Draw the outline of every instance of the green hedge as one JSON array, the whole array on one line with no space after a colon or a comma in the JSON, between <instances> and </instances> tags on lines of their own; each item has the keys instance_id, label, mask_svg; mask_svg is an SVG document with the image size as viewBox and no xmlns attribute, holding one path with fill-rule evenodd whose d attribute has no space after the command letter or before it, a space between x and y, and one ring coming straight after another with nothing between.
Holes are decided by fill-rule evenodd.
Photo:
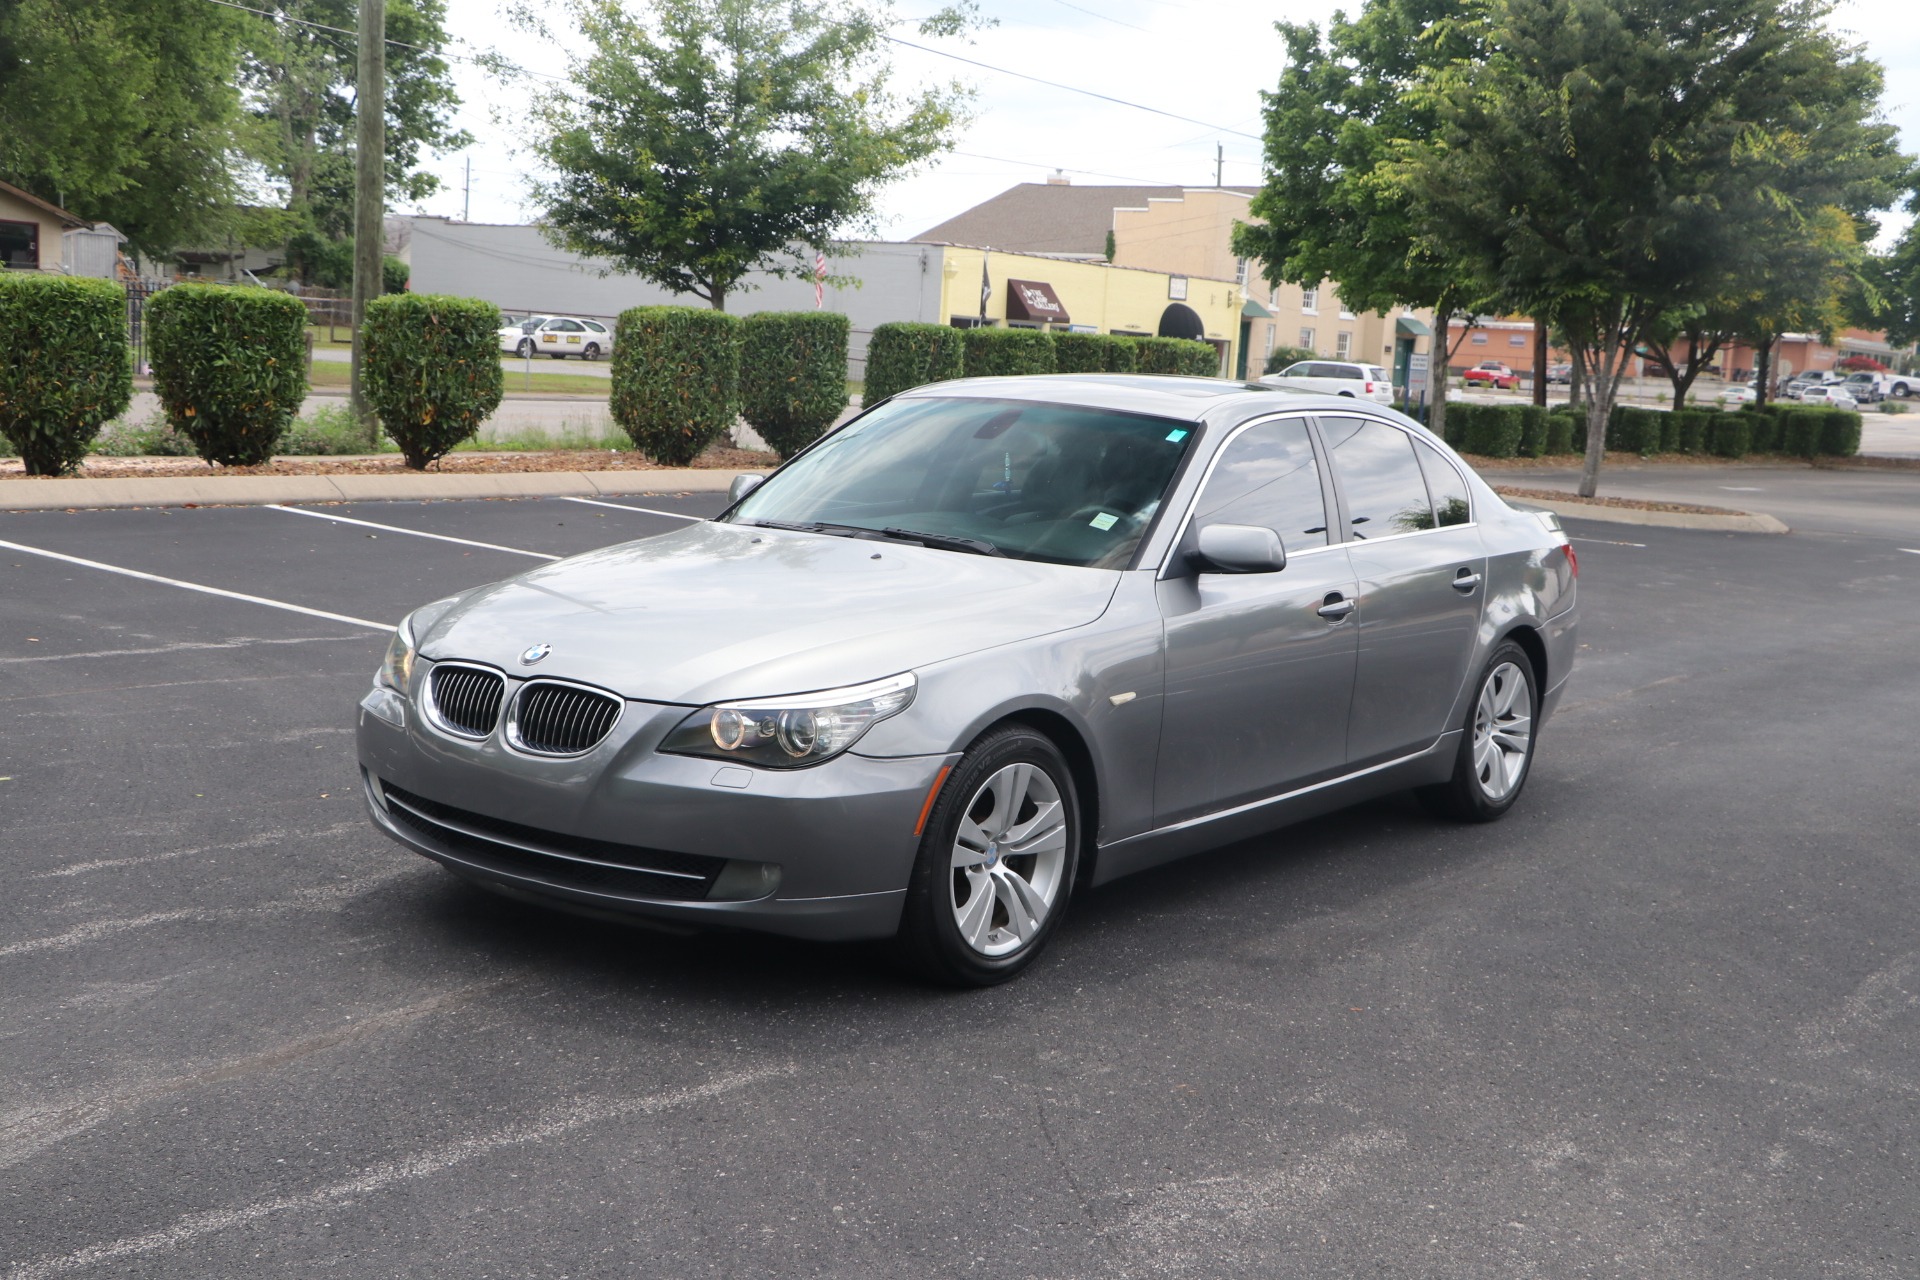
<instances>
[{"instance_id":1,"label":"green hedge","mask_svg":"<svg viewBox=\"0 0 1920 1280\"><path fill-rule=\"evenodd\" d=\"M1107 372L1110 366L1109 348L1120 344L1120 340L1105 335L1064 332L1052 334L1056 373L1072 373Z\"/></svg>"},{"instance_id":2,"label":"green hedge","mask_svg":"<svg viewBox=\"0 0 1920 1280\"><path fill-rule=\"evenodd\" d=\"M961 331L964 347L964 369L967 377L1012 376L1047 374L1055 371L1054 343L1051 335L1043 330L981 327Z\"/></svg>"},{"instance_id":3,"label":"green hedge","mask_svg":"<svg viewBox=\"0 0 1920 1280\"><path fill-rule=\"evenodd\" d=\"M1525 431L1525 419L1519 406L1462 403L1449 404L1446 417L1449 441L1462 452L1478 456L1506 458L1517 456Z\"/></svg>"},{"instance_id":4,"label":"green hedge","mask_svg":"<svg viewBox=\"0 0 1920 1280\"><path fill-rule=\"evenodd\" d=\"M1856 411L1826 410L1827 416L1822 424L1819 451L1822 456L1854 456L1858 454L1861 442L1863 423L1862 415Z\"/></svg>"},{"instance_id":5,"label":"green hedge","mask_svg":"<svg viewBox=\"0 0 1920 1280\"><path fill-rule=\"evenodd\" d=\"M499 309L491 302L444 295L393 293L369 301L363 331L363 386L366 399L388 436L397 443L409 468L422 469L474 435L502 401L504 379L496 334L502 323Z\"/></svg>"},{"instance_id":6,"label":"green hedge","mask_svg":"<svg viewBox=\"0 0 1920 1280\"><path fill-rule=\"evenodd\" d=\"M1504 406L1509 412L1518 414L1521 429L1517 449L1517 456L1535 458L1545 456L1551 413L1546 407L1533 405L1518 406Z\"/></svg>"},{"instance_id":7,"label":"green hedge","mask_svg":"<svg viewBox=\"0 0 1920 1280\"><path fill-rule=\"evenodd\" d=\"M1715 456L1735 459L1745 457L1751 451L1752 427L1760 419L1760 415L1737 412L1716 415L1710 425L1707 440L1707 448Z\"/></svg>"},{"instance_id":8,"label":"green hedge","mask_svg":"<svg viewBox=\"0 0 1920 1280\"><path fill-rule=\"evenodd\" d=\"M291 295L259 287L182 284L158 292L145 306L147 337L155 389L171 426L192 440L198 455L209 463L233 466L256 465L269 461L305 397L307 384L304 366L307 308Z\"/></svg>"},{"instance_id":9,"label":"green hedge","mask_svg":"<svg viewBox=\"0 0 1920 1280\"><path fill-rule=\"evenodd\" d=\"M1134 346L1137 371L1144 374L1177 375L1204 377L1217 377L1219 370L1218 352L1209 344L1200 340L1155 337L1130 340Z\"/></svg>"},{"instance_id":10,"label":"green hedge","mask_svg":"<svg viewBox=\"0 0 1920 1280\"><path fill-rule=\"evenodd\" d=\"M0 271L0 432L22 457L28 475L60 475L76 467L105 423L124 412L133 392L126 330L127 303L124 288L113 281Z\"/></svg>"},{"instance_id":11,"label":"green hedge","mask_svg":"<svg viewBox=\"0 0 1920 1280\"><path fill-rule=\"evenodd\" d=\"M1711 424L1716 415L1716 411L1707 409L1683 409L1674 411L1668 416L1674 420L1673 442L1668 451L1692 455L1705 453Z\"/></svg>"},{"instance_id":12,"label":"green hedge","mask_svg":"<svg viewBox=\"0 0 1920 1280\"><path fill-rule=\"evenodd\" d=\"M1560 456L1578 452L1575 442L1576 437L1584 441L1584 423L1582 415L1554 412L1548 412L1543 456Z\"/></svg>"},{"instance_id":13,"label":"green hedge","mask_svg":"<svg viewBox=\"0 0 1920 1280\"><path fill-rule=\"evenodd\" d=\"M844 313L819 310L795 312L763 312L746 316L740 327L740 415L784 458L790 458L824 433L849 403L846 377L850 324Z\"/></svg>"},{"instance_id":14,"label":"green hedge","mask_svg":"<svg viewBox=\"0 0 1920 1280\"><path fill-rule=\"evenodd\" d=\"M628 309L618 317L612 358L610 408L616 421L646 456L669 466L687 466L738 418L741 320L724 312L684 307L653 306Z\"/></svg>"},{"instance_id":15,"label":"green hedge","mask_svg":"<svg viewBox=\"0 0 1920 1280\"><path fill-rule=\"evenodd\" d=\"M1780 416L1783 410L1777 402L1764 405L1746 405L1739 411L1749 419L1749 451L1755 453L1773 453L1778 451L1780 440Z\"/></svg>"},{"instance_id":16,"label":"green hedge","mask_svg":"<svg viewBox=\"0 0 1920 1280\"><path fill-rule=\"evenodd\" d=\"M1668 427L1669 413L1620 404L1616 404L1609 418L1607 432L1607 449L1646 455L1662 452L1664 434Z\"/></svg>"},{"instance_id":17,"label":"green hedge","mask_svg":"<svg viewBox=\"0 0 1920 1280\"><path fill-rule=\"evenodd\" d=\"M962 331L945 325L909 322L892 322L875 326L866 353L863 403L869 406L908 389L964 376Z\"/></svg>"}]
</instances>

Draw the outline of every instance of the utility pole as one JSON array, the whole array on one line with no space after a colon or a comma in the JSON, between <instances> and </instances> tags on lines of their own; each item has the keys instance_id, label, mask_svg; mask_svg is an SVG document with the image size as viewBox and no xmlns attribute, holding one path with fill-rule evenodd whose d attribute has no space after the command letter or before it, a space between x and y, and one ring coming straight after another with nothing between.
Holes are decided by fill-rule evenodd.
<instances>
[{"instance_id":1,"label":"utility pole","mask_svg":"<svg viewBox=\"0 0 1920 1280\"><path fill-rule=\"evenodd\" d=\"M357 130L353 256L350 407L371 441L378 437L363 386L363 333L367 304L382 292L384 188L385 0L359 0L356 118Z\"/></svg>"},{"instance_id":2,"label":"utility pole","mask_svg":"<svg viewBox=\"0 0 1920 1280\"><path fill-rule=\"evenodd\" d=\"M463 222L470 220L471 172L471 158L469 154L465 159L465 177L463 207Z\"/></svg>"},{"instance_id":3,"label":"utility pole","mask_svg":"<svg viewBox=\"0 0 1920 1280\"><path fill-rule=\"evenodd\" d=\"M1216 188L1223 187L1224 145L1216 142Z\"/></svg>"}]
</instances>

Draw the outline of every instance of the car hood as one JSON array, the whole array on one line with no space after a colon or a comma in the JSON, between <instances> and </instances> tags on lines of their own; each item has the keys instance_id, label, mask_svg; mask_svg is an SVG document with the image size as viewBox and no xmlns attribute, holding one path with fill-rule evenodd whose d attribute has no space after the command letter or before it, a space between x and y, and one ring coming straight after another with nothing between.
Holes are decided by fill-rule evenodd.
<instances>
[{"instance_id":1,"label":"car hood","mask_svg":"<svg viewBox=\"0 0 1920 1280\"><path fill-rule=\"evenodd\" d=\"M595 684L637 700L688 704L800 692L871 680L971 652L1091 623L1106 610L1120 573L942 551L905 544L702 522L677 532L573 557L466 594L417 639L422 656L435 660L458 658L495 665L515 676L554 676ZM522 665L520 655L542 643L552 651L535 666Z\"/></svg>"}]
</instances>

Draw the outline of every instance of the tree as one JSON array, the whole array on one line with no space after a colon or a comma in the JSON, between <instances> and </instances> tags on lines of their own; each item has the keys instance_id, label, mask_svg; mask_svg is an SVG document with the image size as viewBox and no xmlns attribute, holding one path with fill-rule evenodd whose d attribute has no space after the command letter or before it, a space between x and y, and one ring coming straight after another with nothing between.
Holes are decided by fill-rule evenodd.
<instances>
[{"instance_id":1,"label":"tree","mask_svg":"<svg viewBox=\"0 0 1920 1280\"><path fill-rule=\"evenodd\" d=\"M257 148L257 137L242 109L236 71L249 17L199 0L18 0L0 5L0 178L58 203L89 220L108 222L127 235L134 251L157 258L185 243L220 239L239 215L238 165Z\"/></svg>"},{"instance_id":2,"label":"tree","mask_svg":"<svg viewBox=\"0 0 1920 1280\"><path fill-rule=\"evenodd\" d=\"M1336 14L1323 39L1314 24L1276 23L1287 46L1287 65L1275 90L1262 95L1265 105L1264 184L1249 209L1261 221L1235 227L1235 253L1262 261L1267 280L1314 286L1327 279L1337 281L1342 302L1356 310L1385 310L1399 303L1434 309L1432 424L1436 431L1444 430L1446 370L1466 332L1450 343L1450 319L1483 310L1489 300L1487 284L1460 259L1433 252L1419 236L1414 196L1390 174L1400 146L1432 136L1438 120L1432 106L1407 92L1424 77L1477 51L1476 29L1464 0L1369 0L1355 21Z\"/></svg>"},{"instance_id":3,"label":"tree","mask_svg":"<svg viewBox=\"0 0 1920 1280\"><path fill-rule=\"evenodd\" d=\"M749 270L781 276L811 271L808 249L831 253L833 236L870 223L878 189L951 144L965 94L954 85L902 100L890 91L883 53L889 15L883 4L852 0L657 0L651 22L634 16L615 0L571 0L567 6L591 50L573 63L570 82L530 105L537 153L556 176L534 186L548 236L556 244L722 309Z\"/></svg>"},{"instance_id":4,"label":"tree","mask_svg":"<svg viewBox=\"0 0 1920 1280\"><path fill-rule=\"evenodd\" d=\"M1863 272L1874 286L1874 298L1860 300L1855 310L1867 324L1885 328L1890 346L1903 347L1920 340L1920 218L1905 230L1889 254L1872 258ZM1909 213L1920 214L1920 190L1916 190L1905 203Z\"/></svg>"},{"instance_id":5,"label":"tree","mask_svg":"<svg viewBox=\"0 0 1920 1280\"><path fill-rule=\"evenodd\" d=\"M1596 492L1608 418L1633 348L1662 315L1728 298L1731 282L1764 278L1782 226L1804 240L1826 209L1885 199L1908 165L1876 118L1880 70L1824 29L1824 0L1490 0L1484 58L1449 65L1427 75L1418 95L1440 121L1432 139L1406 145L1397 174L1419 209L1420 230L1432 251L1466 263L1507 298L1558 319L1590 397L1582 496Z\"/></svg>"},{"instance_id":6,"label":"tree","mask_svg":"<svg viewBox=\"0 0 1920 1280\"><path fill-rule=\"evenodd\" d=\"M342 288L350 275L353 220L356 41L350 33L358 26L358 0L263 0L251 7L272 11L278 22L256 22L243 68L243 80L261 128L267 172L286 189L286 206L297 222L289 245L289 262L308 281ZM471 136L451 126L451 114L460 102L442 52L447 42L444 0L391 0L386 9L386 184L390 200L421 202L441 187L438 177L419 168L424 157L471 145Z\"/></svg>"}]
</instances>

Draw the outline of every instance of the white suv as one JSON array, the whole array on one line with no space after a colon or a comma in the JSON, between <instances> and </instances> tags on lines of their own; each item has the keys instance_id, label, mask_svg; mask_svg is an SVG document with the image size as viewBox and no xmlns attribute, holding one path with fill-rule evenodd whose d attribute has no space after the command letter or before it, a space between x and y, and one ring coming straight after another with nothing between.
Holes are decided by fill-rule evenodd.
<instances>
[{"instance_id":1,"label":"white suv","mask_svg":"<svg viewBox=\"0 0 1920 1280\"><path fill-rule=\"evenodd\" d=\"M1315 391L1354 398L1364 398L1388 405L1393 399L1391 379L1382 367L1345 362L1315 360L1298 362L1275 374L1266 375L1258 380L1263 384Z\"/></svg>"},{"instance_id":2,"label":"white suv","mask_svg":"<svg viewBox=\"0 0 1920 1280\"><path fill-rule=\"evenodd\" d=\"M1799 398L1802 403L1810 407L1826 407L1852 410L1858 408L1858 402L1840 385L1806 386L1801 392Z\"/></svg>"}]
</instances>

